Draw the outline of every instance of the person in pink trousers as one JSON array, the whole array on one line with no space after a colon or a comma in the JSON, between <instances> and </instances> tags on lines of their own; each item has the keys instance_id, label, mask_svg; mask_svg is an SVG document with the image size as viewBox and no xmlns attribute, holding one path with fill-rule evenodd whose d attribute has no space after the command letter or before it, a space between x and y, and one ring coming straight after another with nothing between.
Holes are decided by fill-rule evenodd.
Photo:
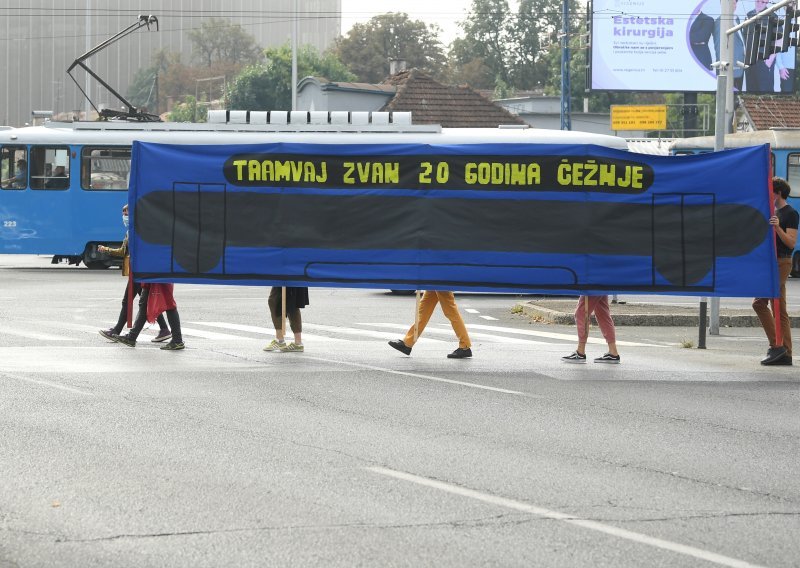
<instances>
[{"instance_id":1,"label":"person in pink trousers","mask_svg":"<svg viewBox=\"0 0 800 568\"><path fill-rule=\"evenodd\" d=\"M578 332L578 345L576 350L570 355L562 357L562 361L569 363L586 363L587 359L585 349L588 337L588 331L591 314L594 314L602 334L608 345L608 352L602 356L594 359L594 363L605 363L618 364L621 360L616 346L615 327L610 311L608 295L600 296L583 296L579 297L575 312L575 319Z\"/></svg>"}]
</instances>

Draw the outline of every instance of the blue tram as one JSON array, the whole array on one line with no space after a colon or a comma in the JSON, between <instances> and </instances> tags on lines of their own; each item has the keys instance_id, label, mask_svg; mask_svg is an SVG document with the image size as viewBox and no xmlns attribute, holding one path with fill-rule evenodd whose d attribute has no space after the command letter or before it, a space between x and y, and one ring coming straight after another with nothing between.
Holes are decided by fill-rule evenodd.
<instances>
[{"instance_id":1,"label":"blue tram","mask_svg":"<svg viewBox=\"0 0 800 568\"><path fill-rule=\"evenodd\" d=\"M0 254L29 254L52 255L54 263L65 260L73 264L83 263L90 268L107 268L117 261L97 251L98 245L118 246L124 235L119 211L128 198L128 185L133 141L179 144L253 144L275 142L299 142L337 145L356 143L480 143L591 144L627 150L625 140L613 136L522 128L474 129L444 129L437 125L412 125L410 113L401 112L211 111L208 124L109 121L99 122L48 122L41 126L18 128L0 127Z\"/></svg>"}]
</instances>

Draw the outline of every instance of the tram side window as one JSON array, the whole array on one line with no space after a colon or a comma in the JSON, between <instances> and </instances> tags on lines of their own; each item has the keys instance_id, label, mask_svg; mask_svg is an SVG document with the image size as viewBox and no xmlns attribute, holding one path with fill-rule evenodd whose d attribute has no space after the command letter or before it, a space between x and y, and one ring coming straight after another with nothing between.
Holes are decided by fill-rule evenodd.
<instances>
[{"instance_id":1,"label":"tram side window","mask_svg":"<svg viewBox=\"0 0 800 568\"><path fill-rule=\"evenodd\" d=\"M800 153L792 153L788 155L787 170L787 179L792 189L792 197L800 197Z\"/></svg>"},{"instance_id":2,"label":"tram side window","mask_svg":"<svg viewBox=\"0 0 800 568\"><path fill-rule=\"evenodd\" d=\"M130 173L131 147L84 147L81 154L81 186L87 190L115 190L122 191L128 189L128 181Z\"/></svg>"},{"instance_id":3,"label":"tram side window","mask_svg":"<svg viewBox=\"0 0 800 568\"><path fill-rule=\"evenodd\" d=\"M27 150L25 146L3 146L0 152L0 188L5 190L24 189L27 187L28 162L27 157Z\"/></svg>"},{"instance_id":4,"label":"tram side window","mask_svg":"<svg viewBox=\"0 0 800 568\"><path fill-rule=\"evenodd\" d=\"M69 149L65 147L52 147L36 146L31 148L30 173L30 183L31 189L44 190L63 190L69 188Z\"/></svg>"}]
</instances>

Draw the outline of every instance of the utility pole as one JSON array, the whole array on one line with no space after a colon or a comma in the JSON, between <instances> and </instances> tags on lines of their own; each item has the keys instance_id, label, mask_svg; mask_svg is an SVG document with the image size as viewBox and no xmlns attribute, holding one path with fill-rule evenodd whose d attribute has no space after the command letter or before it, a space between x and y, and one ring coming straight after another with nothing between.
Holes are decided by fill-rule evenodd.
<instances>
[{"instance_id":1,"label":"utility pole","mask_svg":"<svg viewBox=\"0 0 800 568\"><path fill-rule=\"evenodd\" d=\"M732 131L733 109L733 82L734 70L738 62L734 61L734 37L729 31L734 21L733 6L734 0L722 0L721 5L719 38L721 43L720 60L713 64L717 71L716 109L715 122L715 152L724 149L724 137L727 132ZM711 312L709 320L709 332L713 335L719 335L719 297L711 297ZM700 305L700 333L698 347L702 349L706 347L705 337L707 297L702 297Z\"/></svg>"},{"instance_id":2,"label":"utility pole","mask_svg":"<svg viewBox=\"0 0 800 568\"><path fill-rule=\"evenodd\" d=\"M85 44L87 53L91 50L91 0L86 0L85 33ZM85 104L85 120L90 120L89 117L92 106L90 94L91 96L91 76L87 72L85 79L85 93L87 93Z\"/></svg>"},{"instance_id":3,"label":"utility pole","mask_svg":"<svg viewBox=\"0 0 800 568\"><path fill-rule=\"evenodd\" d=\"M293 0L292 32L291 35L292 43L291 48L292 52L291 103L291 110L297 110L297 63L298 21L298 0Z\"/></svg>"},{"instance_id":4,"label":"utility pole","mask_svg":"<svg viewBox=\"0 0 800 568\"><path fill-rule=\"evenodd\" d=\"M569 62L570 58L569 51L569 0L563 0L562 9L562 31L561 35L562 45L561 76L561 130L571 130L570 94L570 77Z\"/></svg>"}]
</instances>

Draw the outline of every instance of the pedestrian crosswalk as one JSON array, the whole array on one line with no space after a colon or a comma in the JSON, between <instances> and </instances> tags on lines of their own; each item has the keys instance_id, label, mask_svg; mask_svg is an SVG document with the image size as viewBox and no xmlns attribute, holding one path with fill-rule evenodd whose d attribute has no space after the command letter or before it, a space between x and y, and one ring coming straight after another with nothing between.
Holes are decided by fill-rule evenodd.
<instances>
[{"instance_id":1,"label":"pedestrian crosswalk","mask_svg":"<svg viewBox=\"0 0 800 568\"><path fill-rule=\"evenodd\" d=\"M73 342L85 342L89 333L98 343L104 340L96 333L100 327L83 323L56 321L22 320L0 324L0 347L11 346L19 347L30 346L55 345ZM354 342L386 341L402 337L409 328L408 322L357 322L347 326L342 326L303 322L303 340L306 345ZM183 334L192 347L200 347L231 342L261 342L274 336L275 332L271 327L221 321L184 321ZM469 323L468 328L473 343L524 345L544 345L573 346L576 340L575 334L505 326ZM452 344L456 339L452 329L448 323L431 323L425 329L419 344ZM157 325L145 329L140 337L140 343L147 343L157 331ZM657 344L644 342L617 341L618 345L626 347L654 346ZM589 337L589 344L604 344L602 337Z\"/></svg>"}]
</instances>

